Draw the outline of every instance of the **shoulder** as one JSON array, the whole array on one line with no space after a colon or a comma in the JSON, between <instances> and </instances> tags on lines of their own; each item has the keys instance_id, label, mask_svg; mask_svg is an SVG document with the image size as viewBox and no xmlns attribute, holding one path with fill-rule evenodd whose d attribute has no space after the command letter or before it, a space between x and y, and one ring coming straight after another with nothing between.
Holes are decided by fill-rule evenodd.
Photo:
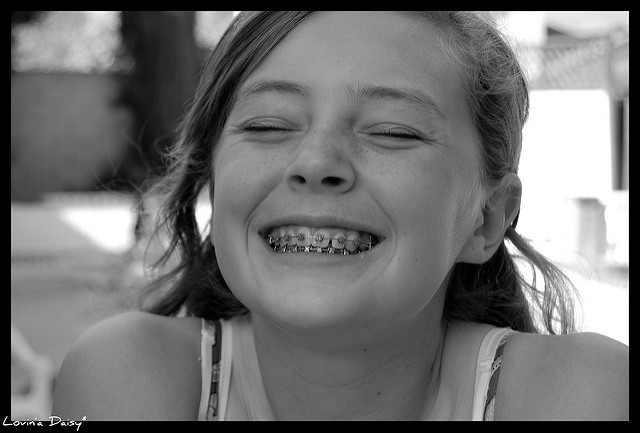
<instances>
[{"instance_id":1,"label":"shoulder","mask_svg":"<svg viewBox=\"0 0 640 433\"><path fill-rule=\"evenodd\" d=\"M155 419L196 419L201 387L200 360L200 332L201 320L194 318L172 318L140 312L127 312L112 317L97 324L84 333L73 345L62 364L55 386L53 414L62 418L81 419L84 415L88 420Z\"/></svg>"},{"instance_id":2,"label":"shoulder","mask_svg":"<svg viewBox=\"0 0 640 433\"><path fill-rule=\"evenodd\" d=\"M505 347L496 399L495 419L582 420L620 420L629 418L629 359L628 346L608 337L594 333L581 333L556 336L520 333L513 336Z\"/></svg>"}]
</instances>

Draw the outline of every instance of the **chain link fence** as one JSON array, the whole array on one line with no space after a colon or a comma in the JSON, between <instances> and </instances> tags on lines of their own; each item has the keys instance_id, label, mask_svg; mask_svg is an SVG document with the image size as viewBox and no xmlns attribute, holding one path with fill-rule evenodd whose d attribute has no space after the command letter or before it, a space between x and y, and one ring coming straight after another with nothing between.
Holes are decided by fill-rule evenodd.
<instances>
[{"instance_id":1,"label":"chain link fence","mask_svg":"<svg viewBox=\"0 0 640 433\"><path fill-rule=\"evenodd\" d=\"M528 70L530 88L534 90L563 89L609 89L611 85L610 67L612 46L608 37L602 37L570 43L541 46L529 46L520 48L520 54Z\"/></svg>"}]
</instances>

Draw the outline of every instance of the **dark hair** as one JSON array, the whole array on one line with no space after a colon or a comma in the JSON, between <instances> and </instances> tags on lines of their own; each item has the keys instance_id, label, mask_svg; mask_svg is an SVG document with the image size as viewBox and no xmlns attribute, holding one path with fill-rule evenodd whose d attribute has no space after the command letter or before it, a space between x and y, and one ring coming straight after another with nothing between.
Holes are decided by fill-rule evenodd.
<instances>
[{"instance_id":1,"label":"dark hair","mask_svg":"<svg viewBox=\"0 0 640 433\"><path fill-rule=\"evenodd\" d=\"M206 187L214 189L211 164L214 146L225 123L239 87L278 43L312 12L266 11L239 14L223 36L205 65L195 99L181 125L179 137L169 155L171 163L168 175L148 193L163 196L155 234L160 236L164 229L170 242L156 266L165 271L149 285L146 310L160 315L176 315L180 312L209 319L228 318L248 312L247 308L231 293L218 268L215 251L206 233L201 235L196 217L196 207L199 196ZM522 129L528 114L528 90L526 80L513 51L491 22L472 12L420 12L420 16L434 23L439 32L442 49L457 72L466 92L482 148L482 182L499 183L510 173L516 173L522 140ZM573 330L571 283L560 270L531 246L515 229L516 221L506 230L505 239L490 260L480 265L459 263L454 266L446 295L444 320L466 320L511 327L516 330L530 332L569 333ZM516 252L534 270L531 282L526 280L516 261ZM542 290L536 280L537 271L543 275ZM508 251L507 240L516 251Z\"/></svg>"}]
</instances>

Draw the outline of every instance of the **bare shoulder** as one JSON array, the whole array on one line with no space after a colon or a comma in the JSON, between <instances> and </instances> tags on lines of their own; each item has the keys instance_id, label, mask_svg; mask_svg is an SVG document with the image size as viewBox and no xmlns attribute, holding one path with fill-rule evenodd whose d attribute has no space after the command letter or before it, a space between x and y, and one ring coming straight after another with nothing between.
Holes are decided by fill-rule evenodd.
<instances>
[{"instance_id":1,"label":"bare shoulder","mask_svg":"<svg viewBox=\"0 0 640 433\"><path fill-rule=\"evenodd\" d=\"M197 415L201 378L199 358L200 344L200 318L171 318L140 312L127 312L112 317L97 324L84 333L72 347L63 362L55 384L53 414L62 418L96 420L132 420L195 419Z\"/></svg>"},{"instance_id":2,"label":"bare shoulder","mask_svg":"<svg viewBox=\"0 0 640 433\"><path fill-rule=\"evenodd\" d=\"M530 334L515 334L506 346L503 355L495 413L496 419L581 420L626 420L629 416L629 347L609 337L595 333L581 333L557 336Z\"/></svg>"}]
</instances>

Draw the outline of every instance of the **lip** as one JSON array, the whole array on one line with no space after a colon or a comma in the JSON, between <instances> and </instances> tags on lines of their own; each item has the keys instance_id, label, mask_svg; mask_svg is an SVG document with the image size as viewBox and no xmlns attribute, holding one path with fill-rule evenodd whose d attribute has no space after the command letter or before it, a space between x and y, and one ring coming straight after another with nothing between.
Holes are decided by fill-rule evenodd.
<instances>
[{"instance_id":1,"label":"lip","mask_svg":"<svg viewBox=\"0 0 640 433\"><path fill-rule=\"evenodd\" d=\"M258 233L262 236L267 235L272 228L290 225L296 225L308 227L327 228L341 228L347 230L362 232L366 232L376 236L380 242L384 241L388 236L385 230L354 219L343 218L330 215L318 215L298 214L296 215L289 215L273 219L260 226Z\"/></svg>"}]
</instances>

